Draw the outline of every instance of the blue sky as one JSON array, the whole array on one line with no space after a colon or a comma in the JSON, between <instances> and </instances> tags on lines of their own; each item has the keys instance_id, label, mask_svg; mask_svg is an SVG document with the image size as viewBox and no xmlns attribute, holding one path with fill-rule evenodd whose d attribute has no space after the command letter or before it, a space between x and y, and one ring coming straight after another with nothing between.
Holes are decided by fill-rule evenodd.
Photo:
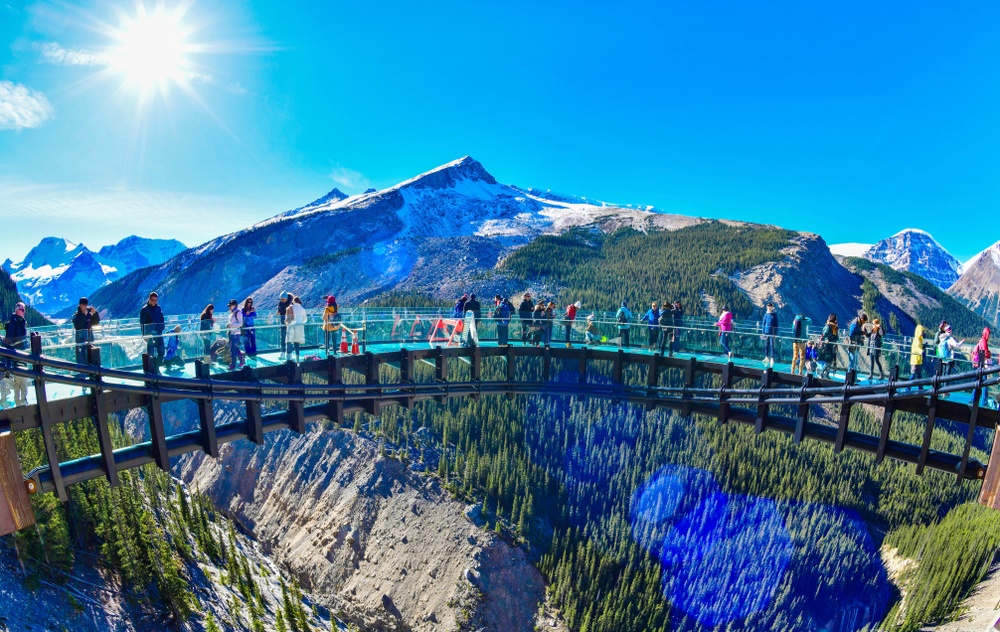
<instances>
[{"instance_id":1,"label":"blue sky","mask_svg":"<svg viewBox=\"0 0 1000 632\"><path fill-rule=\"evenodd\" d=\"M310 201L336 186L348 192L385 187L468 153L501 181L622 203L651 204L667 212L765 222L821 233L828 242L873 242L910 226L929 231L962 261L1000 239L992 223L1000 196L1000 72L1000 4L993 2L939 3L594 3L425 3L198 1L158 4L0 1L0 258L20 259L42 236L55 234L96 248L130 234L179 238L190 246ZM140 13L171 17L176 56L124 63L121 50L141 50L164 29L135 40Z\"/></svg>"}]
</instances>

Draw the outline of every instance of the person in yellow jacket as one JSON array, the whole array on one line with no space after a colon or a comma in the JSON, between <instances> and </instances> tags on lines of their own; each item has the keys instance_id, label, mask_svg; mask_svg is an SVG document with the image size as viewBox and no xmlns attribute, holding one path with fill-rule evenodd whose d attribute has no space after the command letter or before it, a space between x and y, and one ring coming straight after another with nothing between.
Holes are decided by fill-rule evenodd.
<instances>
[{"instance_id":1,"label":"person in yellow jacket","mask_svg":"<svg viewBox=\"0 0 1000 632\"><path fill-rule=\"evenodd\" d=\"M339 347L342 333L341 328L339 312L339 307L334 296L328 296L326 299L327 303L322 316L325 341L325 345L327 356L331 354L331 339L333 342L333 353L336 354Z\"/></svg>"},{"instance_id":2,"label":"person in yellow jacket","mask_svg":"<svg viewBox=\"0 0 1000 632\"><path fill-rule=\"evenodd\" d=\"M913 380L921 378L924 350L924 329L921 325L917 325L915 331L911 347L910 365L911 369L909 379Z\"/></svg>"}]
</instances>

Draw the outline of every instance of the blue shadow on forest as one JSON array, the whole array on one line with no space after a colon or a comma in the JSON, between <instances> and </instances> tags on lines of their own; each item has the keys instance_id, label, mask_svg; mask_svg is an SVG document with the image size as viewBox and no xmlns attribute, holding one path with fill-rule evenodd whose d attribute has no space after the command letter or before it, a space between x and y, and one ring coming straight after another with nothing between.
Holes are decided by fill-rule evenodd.
<instances>
[{"instance_id":1,"label":"blue shadow on forest","mask_svg":"<svg viewBox=\"0 0 1000 632\"><path fill-rule=\"evenodd\" d=\"M863 522L852 512L818 504L783 502L737 494L723 494L710 472L683 466L660 467L633 495L630 519L634 538L660 561L663 572L663 592L674 608L703 626L714 627L765 613L772 607L787 607L796 603L804 606L810 618L840 630L859 630L884 616L891 592L878 552Z\"/></svg>"}]
</instances>

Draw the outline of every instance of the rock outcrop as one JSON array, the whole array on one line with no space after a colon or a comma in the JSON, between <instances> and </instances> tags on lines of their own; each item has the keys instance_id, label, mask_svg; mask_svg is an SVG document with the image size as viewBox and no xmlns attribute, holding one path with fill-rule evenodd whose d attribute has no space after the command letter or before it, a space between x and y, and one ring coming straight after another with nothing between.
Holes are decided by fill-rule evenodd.
<instances>
[{"instance_id":1,"label":"rock outcrop","mask_svg":"<svg viewBox=\"0 0 1000 632\"><path fill-rule=\"evenodd\" d=\"M1000 325L1000 242L997 242L981 253L968 263L964 272L956 283L947 292L962 302L971 310L979 314L996 325Z\"/></svg>"},{"instance_id":2,"label":"rock outcrop","mask_svg":"<svg viewBox=\"0 0 1000 632\"><path fill-rule=\"evenodd\" d=\"M218 461L200 454L183 457L175 469L186 483L212 496L217 506L255 534L265 551L333 612L365 629L440 630L468 624L499 631L531 630L544 593L543 579L521 550L472 523L465 515L465 506L449 497L437 480L411 471L400 461L380 455L376 443L341 430L325 430L318 424L302 436L287 432L269 434L260 448L244 441L224 446Z\"/></svg>"}]
</instances>

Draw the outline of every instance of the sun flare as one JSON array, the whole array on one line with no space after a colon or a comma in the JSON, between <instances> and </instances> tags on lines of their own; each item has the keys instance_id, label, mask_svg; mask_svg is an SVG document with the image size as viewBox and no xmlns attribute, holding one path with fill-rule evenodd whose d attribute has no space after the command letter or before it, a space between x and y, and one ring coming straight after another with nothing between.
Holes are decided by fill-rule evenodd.
<instances>
[{"instance_id":1,"label":"sun flare","mask_svg":"<svg viewBox=\"0 0 1000 632\"><path fill-rule=\"evenodd\" d=\"M189 34L182 23L183 13L179 11L169 12L162 6L149 10L139 4L135 16L122 18L121 26L114 33L117 43L112 50L112 67L124 76L128 82L137 86L143 94L155 88L165 92L172 84L186 85L192 76L188 55L193 49L187 38Z\"/></svg>"}]
</instances>

